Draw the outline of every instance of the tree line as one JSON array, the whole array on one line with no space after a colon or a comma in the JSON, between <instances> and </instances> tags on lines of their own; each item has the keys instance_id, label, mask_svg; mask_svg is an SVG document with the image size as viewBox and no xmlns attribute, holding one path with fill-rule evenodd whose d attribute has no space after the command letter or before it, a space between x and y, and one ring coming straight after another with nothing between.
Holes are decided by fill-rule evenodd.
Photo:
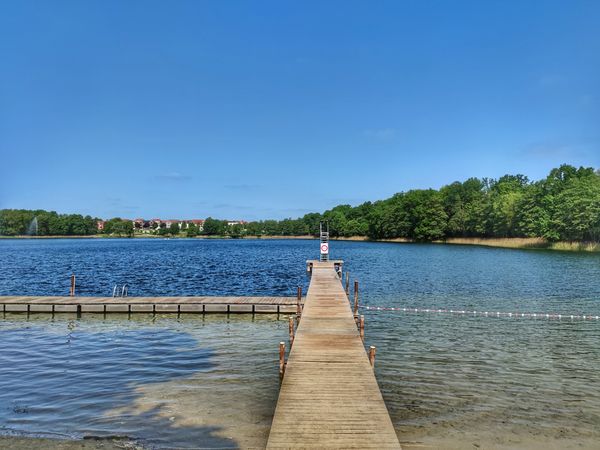
<instances>
[{"instance_id":1,"label":"tree line","mask_svg":"<svg viewBox=\"0 0 600 450\"><path fill-rule=\"evenodd\" d=\"M59 214L53 211L37 210L9 209L0 210L0 235L6 236L25 235L58 236L89 235L97 234L97 223L99 219L77 214Z\"/></svg>"},{"instance_id":2,"label":"tree line","mask_svg":"<svg viewBox=\"0 0 600 450\"><path fill-rule=\"evenodd\" d=\"M328 221L332 237L364 236L374 239L404 238L417 241L442 240L451 237L538 237L553 241L600 241L600 172L590 168L563 165L551 170L546 178L532 182L525 175L504 175L498 179L484 178L471 178L462 182L455 182L438 189L417 189L398 193L387 199L364 203L357 206L339 205L322 213L310 213L296 219L254 221L243 224L228 225L227 221L210 218L206 219L202 230L192 224L181 230L177 224L155 231L161 235L186 235L190 237L199 235L241 237L248 236L296 236L317 235L320 221ZM88 216L59 214L40 210L0 210L0 235L24 235L32 231L32 220L36 219L36 235L87 235L98 234L97 223L99 219ZM126 236L133 236L134 228L131 221L115 218L104 223L104 234Z\"/></svg>"},{"instance_id":3,"label":"tree line","mask_svg":"<svg viewBox=\"0 0 600 450\"><path fill-rule=\"evenodd\" d=\"M318 234L319 221L328 221L331 235L335 237L366 236L372 239L385 239L404 238L417 241L442 240L451 237L538 237L553 241L600 241L600 171L588 168L563 165L550 171L546 178L533 182L523 175L505 175L498 179L484 178L471 178L462 182L455 182L438 189L417 189L398 193L387 199L374 202L366 202L357 206L339 205L321 214L311 213L301 218L248 223L248 234L287 235Z\"/></svg>"}]
</instances>

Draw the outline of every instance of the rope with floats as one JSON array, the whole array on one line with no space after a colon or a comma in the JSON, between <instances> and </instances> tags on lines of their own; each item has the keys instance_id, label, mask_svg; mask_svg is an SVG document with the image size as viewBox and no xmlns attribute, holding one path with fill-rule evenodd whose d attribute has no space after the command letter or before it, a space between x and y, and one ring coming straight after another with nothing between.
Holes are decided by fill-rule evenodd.
<instances>
[{"instance_id":1,"label":"rope with floats","mask_svg":"<svg viewBox=\"0 0 600 450\"><path fill-rule=\"evenodd\" d=\"M360 309L375 311L393 311L413 313L431 313L455 315L467 316L500 317L518 318L551 319L592 320L600 320L600 315L565 314L551 313L536 313L514 312L490 311L463 310L445 309L393 307L372 306L365 305L359 305Z\"/></svg>"}]
</instances>

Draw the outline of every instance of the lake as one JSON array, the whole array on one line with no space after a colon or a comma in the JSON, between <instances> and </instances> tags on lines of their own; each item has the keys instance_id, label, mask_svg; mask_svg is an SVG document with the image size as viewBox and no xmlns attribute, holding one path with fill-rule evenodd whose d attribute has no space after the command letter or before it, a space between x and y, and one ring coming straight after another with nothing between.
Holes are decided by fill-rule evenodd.
<instances>
[{"instance_id":1,"label":"lake","mask_svg":"<svg viewBox=\"0 0 600 450\"><path fill-rule=\"evenodd\" d=\"M122 436L148 447L212 448L264 447L279 391L277 342L287 339L287 317L234 315L87 315L5 314L0 321L0 434L70 438ZM435 448L598 448L600 433L600 321L504 317L363 310L366 318L366 345L377 345L376 375L401 442L408 448L424 445ZM310 240L62 239L0 240L0 295L68 295L70 273L76 273L78 295L112 296L113 286L127 284L130 296L179 295L243 295L294 296L297 286L308 287L304 261L317 257L318 243ZM600 254L421 244L331 242L331 257L345 260L345 267L360 283L362 304L369 306L600 315Z\"/></svg>"}]
</instances>

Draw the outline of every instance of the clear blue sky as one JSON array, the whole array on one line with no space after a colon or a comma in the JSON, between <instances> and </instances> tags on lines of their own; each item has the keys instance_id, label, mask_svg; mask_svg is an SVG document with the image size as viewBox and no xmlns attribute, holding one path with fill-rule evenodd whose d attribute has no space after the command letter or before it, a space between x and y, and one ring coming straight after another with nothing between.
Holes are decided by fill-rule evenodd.
<instances>
[{"instance_id":1,"label":"clear blue sky","mask_svg":"<svg viewBox=\"0 0 600 450\"><path fill-rule=\"evenodd\" d=\"M507 173L523 173L536 180L561 163L600 167L600 1L426 2L282 1L239 2L229 1L21 1L3 2L0 15L0 208L38 208L103 216L183 218L282 218L327 209L339 203L356 204L412 188L434 188L472 176L497 177Z\"/></svg>"}]
</instances>

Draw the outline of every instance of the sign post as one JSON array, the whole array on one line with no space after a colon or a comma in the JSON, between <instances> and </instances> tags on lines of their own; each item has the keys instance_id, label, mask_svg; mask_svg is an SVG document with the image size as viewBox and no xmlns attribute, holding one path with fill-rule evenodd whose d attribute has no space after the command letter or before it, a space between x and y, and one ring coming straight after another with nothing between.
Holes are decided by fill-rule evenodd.
<instances>
[{"instance_id":1,"label":"sign post","mask_svg":"<svg viewBox=\"0 0 600 450\"><path fill-rule=\"evenodd\" d=\"M322 223L321 221L320 226L320 261L329 261L329 231L328 222Z\"/></svg>"}]
</instances>

